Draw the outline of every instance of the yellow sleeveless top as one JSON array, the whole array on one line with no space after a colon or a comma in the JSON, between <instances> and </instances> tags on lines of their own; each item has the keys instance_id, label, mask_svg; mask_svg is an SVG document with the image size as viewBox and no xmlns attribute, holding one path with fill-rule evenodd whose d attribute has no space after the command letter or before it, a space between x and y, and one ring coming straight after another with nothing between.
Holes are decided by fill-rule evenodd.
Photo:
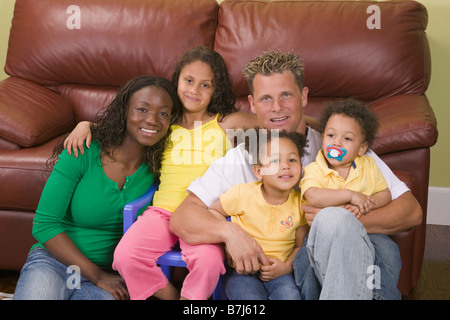
<instances>
[{"instance_id":1,"label":"yellow sleeveless top","mask_svg":"<svg viewBox=\"0 0 450 320\"><path fill-rule=\"evenodd\" d=\"M186 189L192 181L203 174L214 160L224 156L227 151L231 148L231 143L219 125L217 113L214 119L201 125L189 130L177 125L172 125L172 132L169 138L170 144L163 154L159 189L155 193L153 201L153 205L173 212L178 207L188 194Z\"/></svg>"}]
</instances>

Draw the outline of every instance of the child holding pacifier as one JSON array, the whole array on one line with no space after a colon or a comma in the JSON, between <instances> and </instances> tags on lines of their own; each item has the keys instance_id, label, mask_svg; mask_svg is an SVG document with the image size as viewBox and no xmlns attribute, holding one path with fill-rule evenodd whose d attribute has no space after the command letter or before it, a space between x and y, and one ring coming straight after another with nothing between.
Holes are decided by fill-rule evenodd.
<instances>
[{"instance_id":1,"label":"child holding pacifier","mask_svg":"<svg viewBox=\"0 0 450 320\"><path fill-rule=\"evenodd\" d=\"M321 208L333 206L342 206L351 212L358 218L367 213L371 210L386 205L392 198L386 181L375 161L371 156L364 155L373 144L379 124L376 115L362 103L352 98L331 103L324 111L320 120L322 136L322 149L318 154L315 161L304 167L303 177L300 184L302 197L302 202Z\"/></svg>"}]
</instances>

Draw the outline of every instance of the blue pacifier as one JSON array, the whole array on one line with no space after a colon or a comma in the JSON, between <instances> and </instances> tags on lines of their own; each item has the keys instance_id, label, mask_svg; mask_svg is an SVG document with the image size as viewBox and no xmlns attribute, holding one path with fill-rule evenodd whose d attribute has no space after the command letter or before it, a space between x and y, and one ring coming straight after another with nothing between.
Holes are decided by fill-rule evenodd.
<instances>
[{"instance_id":1,"label":"blue pacifier","mask_svg":"<svg viewBox=\"0 0 450 320\"><path fill-rule=\"evenodd\" d=\"M341 148L330 145L328 145L326 149L328 153L327 152L327 157L330 158L335 159L339 161L342 161L344 156L347 154L347 150L345 148Z\"/></svg>"}]
</instances>

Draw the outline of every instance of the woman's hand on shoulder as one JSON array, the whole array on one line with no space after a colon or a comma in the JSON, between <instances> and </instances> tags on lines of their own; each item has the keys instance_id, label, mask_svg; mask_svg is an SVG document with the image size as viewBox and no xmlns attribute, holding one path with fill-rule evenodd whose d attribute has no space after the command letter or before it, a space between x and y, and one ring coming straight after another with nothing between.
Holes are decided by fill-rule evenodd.
<instances>
[{"instance_id":1,"label":"woman's hand on shoulder","mask_svg":"<svg viewBox=\"0 0 450 320\"><path fill-rule=\"evenodd\" d=\"M86 140L86 145L89 149L92 138L92 133L90 127L91 123L87 121L83 121L79 123L75 128L64 141L64 148L67 149L68 154L71 155L73 150L73 152L76 159L79 151L82 156L84 153L84 149L83 144Z\"/></svg>"}]
</instances>

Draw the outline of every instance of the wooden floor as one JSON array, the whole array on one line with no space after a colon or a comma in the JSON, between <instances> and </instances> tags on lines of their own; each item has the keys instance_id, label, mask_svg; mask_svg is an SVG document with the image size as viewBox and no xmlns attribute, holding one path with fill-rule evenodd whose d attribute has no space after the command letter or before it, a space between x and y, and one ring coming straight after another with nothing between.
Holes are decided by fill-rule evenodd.
<instances>
[{"instance_id":1,"label":"wooden floor","mask_svg":"<svg viewBox=\"0 0 450 320\"><path fill-rule=\"evenodd\" d=\"M450 300L450 226L431 225L427 225L424 259L420 280L416 288L407 296L403 299L414 300Z\"/></svg>"},{"instance_id":2,"label":"wooden floor","mask_svg":"<svg viewBox=\"0 0 450 320\"><path fill-rule=\"evenodd\" d=\"M450 226L427 225L427 230L424 259L421 277L417 286L408 296L402 298L406 300L450 300ZM18 272L0 270L0 292L13 293L18 277Z\"/></svg>"}]
</instances>

